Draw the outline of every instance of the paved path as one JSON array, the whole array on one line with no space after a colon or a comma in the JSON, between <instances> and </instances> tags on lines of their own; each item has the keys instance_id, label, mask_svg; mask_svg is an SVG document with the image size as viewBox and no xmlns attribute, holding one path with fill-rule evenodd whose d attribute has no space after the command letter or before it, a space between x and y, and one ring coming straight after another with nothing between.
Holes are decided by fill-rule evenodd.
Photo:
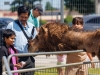
<instances>
[{"instance_id":1,"label":"paved path","mask_svg":"<svg viewBox=\"0 0 100 75\"><path fill-rule=\"evenodd\" d=\"M37 67L38 66L51 66L56 65L57 60L55 55L51 55L47 57L45 56L47 55L38 55L40 56L36 56L35 59L36 63L35 61Z\"/></svg>"},{"instance_id":2,"label":"paved path","mask_svg":"<svg viewBox=\"0 0 100 75\"><path fill-rule=\"evenodd\" d=\"M56 55L51 55L47 57L45 56L47 55L37 55L39 56L35 56L35 62L36 60L35 64L36 62L36 66L51 66L56 65L57 62ZM98 60L97 56L96 58L95 56L93 59L94 62L94 60ZM97 68L99 65L96 65ZM89 60L89 58L86 59Z\"/></svg>"}]
</instances>

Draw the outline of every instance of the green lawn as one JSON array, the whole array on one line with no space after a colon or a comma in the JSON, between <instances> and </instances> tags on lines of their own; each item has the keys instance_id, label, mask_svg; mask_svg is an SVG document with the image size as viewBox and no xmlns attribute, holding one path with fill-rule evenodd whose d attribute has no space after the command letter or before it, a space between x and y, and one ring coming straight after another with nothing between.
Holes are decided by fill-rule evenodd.
<instances>
[{"instance_id":1,"label":"green lawn","mask_svg":"<svg viewBox=\"0 0 100 75\"><path fill-rule=\"evenodd\" d=\"M35 72L35 75L57 75L57 71L56 68L50 68L52 69L39 70ZM94 68L90 68L88 69L89 73L90 74L92 74L97 75L95 74L99 75L100 73L100 68L96 68L92 69Z\"/></svg>"},{"instance_id":2,"label":"green lawn","mask_svg":"<svg viewBox=\"0 0 100 75\"><path fill-rule=\"evenodd\" d=\"M100 73L100 68L89 68L89 70L88 68L89 74L94 74L97 75L95 74L99 75Z\"/></svg>"},{"instance_id":3,"label":"green lawn","mask_svg":"<svg viewBox=\"0 0 100 75\"><path fill-rule=\"evenodd\" d=\"M51 68L51 69L39 70L36 72L35 71L35 75L57 75L57 71L56 68Z\"/></svg>"}]
</instances>

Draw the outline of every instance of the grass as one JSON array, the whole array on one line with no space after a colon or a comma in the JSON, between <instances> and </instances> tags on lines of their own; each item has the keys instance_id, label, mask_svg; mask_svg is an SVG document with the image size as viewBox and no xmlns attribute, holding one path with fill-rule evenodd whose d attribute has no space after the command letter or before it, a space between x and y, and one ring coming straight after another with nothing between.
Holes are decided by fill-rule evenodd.
<instances>
[{"instance_id":1,"label":"grass","mask_svg":"<svg viewBox=\"0 0 100 75\"><path fill-rule=\"evenodd\" d=\"M35 75L57 75L57 69L55 68L50 68L52 69L39 70L35 72ZM89 74L100 75L100 68L90 68L88 69L89 73Z\"/></svg>"},{"instance_id":2,"label":"grass","mask_svg":"<svg viewBox=\"0 0 100 75\"><path fill-rule=\"evenodd\" d=\"M57 75L57 71L56 68L51 68L51 69L39 70L35 72L35 75Z\"/></svg>"},{"instance_id":3,"label":"grass","mask_svg":"<svg viewBox=\"0 0 100 75\"><path fill-rule=\"evenodd\" d=\"M94 74L97 75L95 74L100 75L100 68L90 68L88 69L89 73L90 74Z\"/></svg>"}]
</instances>

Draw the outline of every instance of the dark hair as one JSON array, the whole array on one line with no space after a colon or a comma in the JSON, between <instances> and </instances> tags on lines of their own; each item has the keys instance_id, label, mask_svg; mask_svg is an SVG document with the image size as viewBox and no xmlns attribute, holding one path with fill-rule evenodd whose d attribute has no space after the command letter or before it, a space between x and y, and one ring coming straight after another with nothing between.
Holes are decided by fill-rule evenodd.
<instances>
[{"instance_id":1,"label":"dark hair","mask_svg":"<svg viewBox=\"0 0 100 75\"><path fill-rule=\"evenodd\" d=\"M18 12L18 16L23 13L27 13L28 11L28 17L30 14L30 9L26 6L20 6L18 9L17 14Z\"/></svg>"},{"instance_id":2,"label":"dark hair","mask_svg":"<svg viewBox=\"0 0 100 75\"><path fill-rule=\"evenodd\" d=\"M3 29L3 38L6 38L4 37L8 38L13 35L15 35L15 32L13 30L9 29L5 29L4 31Z\"/></svg>"},{"instance_id":3,"label":"dark hair","mask_svg":"<svg viewBox=\"0 0 100 75\"><path fill-rule=\"evenodd\" d=\"M73 17L72 23L73 25L78 24L84 25L83 24L83 18L81 17L75 17L74 19Z\"/></svg>"}]
</instances>

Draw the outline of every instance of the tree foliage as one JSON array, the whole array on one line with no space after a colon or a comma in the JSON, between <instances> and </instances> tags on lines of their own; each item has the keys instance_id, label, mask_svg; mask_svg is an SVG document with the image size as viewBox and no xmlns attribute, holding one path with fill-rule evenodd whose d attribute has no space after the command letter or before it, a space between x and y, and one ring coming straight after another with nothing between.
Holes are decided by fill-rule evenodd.
<instances>
[{"instance_id":1,"label":"tree foliage","mask_svg":"<svg viewBox=\"0 0 100 75\"><path fill-rule=\"evenodd\" d=\"M45 10L57 10L57 8L54 8L49 1L47 2L46 3Z\"/></svg>"},{"instance_id":2,"label":"tree foliage","mask_svg":"<svg viewBox=\"0 0 100 75\"><path fill-rule=\"evenodd\" d=\"M86 14L90 14L95 12L95 0L63 0L65 1L65 5L67 9L68 8L71 10L69 11L75 10L79 12L79 13Z\"/></svg>"},{"instance_id":3,"label":"tree foliage","mask_svg":"<svg viewBox=\"0 0 100 75\"><path fill-rule=\"evenodd\" d=\"M69 15L64 19L64 23L68 23L67 24L71 23L73 18L71 17L73 16Z\"/></svg>"},{"instance_id":4,"label":"tree foliage","mask_svg":"<svg viewBox=\"0 0 100 75\"><path fill-rule=\"evenodd\" d=\"M29 8L33 8L35 2L38 1L42 1L40 0L14 0L11 4L11 8L9 9L13 12L17 10L19 6L24 5L29 6Z\"/></svg>"},{"instance_id":5,"label":"tree foliage","mask_svg":"<svg viewBox=\"0 0 100 75\"><path fill-rule=\"evenodd\" d=\"M40 26L41 26L47 23L47 21L45 20L40 20Z\"/></svg>"}]
</instances>

